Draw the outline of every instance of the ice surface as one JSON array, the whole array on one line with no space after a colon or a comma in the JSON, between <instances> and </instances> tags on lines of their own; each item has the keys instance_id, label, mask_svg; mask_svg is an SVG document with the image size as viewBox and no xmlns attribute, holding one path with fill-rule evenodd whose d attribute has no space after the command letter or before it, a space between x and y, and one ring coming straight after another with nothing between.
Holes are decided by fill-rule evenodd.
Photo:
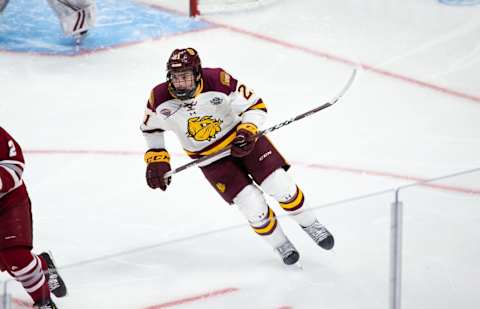
<instances>
[{"instance_id":1,"label":"ice surface","mask_svg":"<svg viewBox=\"0 0 480 309\"><path fill-rule=\"evenodd\" d=\"M0 52L0 125L12 133L25 149L27 162L25 178L33 203L36 253L51 248L69 286L69 297L57 301L59 308L309 308L386 308L388 304L390 209L395 187L480 166L480 101L479 6L459 7L446 6L434 1L350 1L284 0L260 10L204 17L208 30L189 32L74 57L48 56L31 53ZM292 173L318 217L336 235L336 247L329 253L318 248L289 218L280 217L284 229L300 251L303 269L284 267L270 248L251 231L238 211L223 202L195 168L175 175L167 192L149 190L144 181L143 138L138 128L150 89L165 78L165 61L173 48L194 46L200 53L204 67L223 67L262 96L269 109L269 126L324 103L340 90L355 63L363 68L353 86L339 104L269 136L292 165ZM403 308L479 308L480 256L480 172L462 176L400 191L400 198L404 204ZM174 167L189 161L172 134L167 141ZM158 8L185 10L175 1L152 1L156 15ZM15 282L7 283L8 290L18 299L29 299ZM9 24L1 15L0 26ZM279 215L282 211L270 200ZM349 200L364 194L366 198ZM346 200L337 206L330 203ZM9 277L1 273L0 281ZM172 15L180 21L183 15Z\"/></svg>"}]
</instances>

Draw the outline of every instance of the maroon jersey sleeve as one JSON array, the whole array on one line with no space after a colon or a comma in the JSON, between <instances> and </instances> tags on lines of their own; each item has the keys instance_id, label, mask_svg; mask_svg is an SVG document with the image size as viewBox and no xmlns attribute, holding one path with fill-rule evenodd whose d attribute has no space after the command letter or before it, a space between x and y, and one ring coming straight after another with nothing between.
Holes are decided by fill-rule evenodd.
<instances>
[{"instance_id":1,"label":"maroon jersey sleeve","mask_svg":"<svg viewBox=\"0 0 480 309\"><path fill-rule=\"evenodd\" d=\"M203 68L202 71L202 76L204 83L202 92L212 91L216 91L224 93L228 95L231 93L236 91L238 81L228 73L224 70L220 68Z\"/></svg>"},{"instance_id":2,"label":"maroon jersey sleeve","mask_svg":"<svg viewBox=\"0 0 480 309\"><path fill-rule=\"evenodd\" d=\"M22 151L19 145L4 129L0 127L0 193L4 193L8 192L22 184L22 177L24 165L24 159Z\"/></svg>"},{"instance_id":3,"label":"maroon jersey sleeve","mask_svg":"<svg viewBox=\"0 0 480 309\"><path fill-rule=\"evenodd\" d=\"M155 111L158 106L168 100L173 99L173 97L170 93L168 89L168 84L165 82L154 87L151 92L150 95L149 99L147 103L147 108L151 110L151 111Z\"/></svg>"}]
</instances>

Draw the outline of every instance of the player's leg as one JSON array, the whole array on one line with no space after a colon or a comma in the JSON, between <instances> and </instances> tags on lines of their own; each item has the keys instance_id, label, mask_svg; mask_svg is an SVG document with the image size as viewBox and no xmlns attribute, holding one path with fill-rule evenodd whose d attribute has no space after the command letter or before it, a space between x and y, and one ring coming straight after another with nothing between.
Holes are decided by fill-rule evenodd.
<instances>
[{"instance_id":1,"label":"player's leg","mask_svg":"<svg viewBox=\"0 0 480 309\"><path fill-rule=\"evenodd\" d=\"M248 221L253 230L270 244L280 256L285 264L290 265L296 263L299 258L298 252L285 235L279 224L274 212L267 204L262 193L253 183L245 187L233 200Z\"/></svg>"},{"instance_id":2,"label":"player's leg","mask_svg":"<svg viewBox=\"0 0 480 309\"><path fill-rule=\"evenodd\" d=\"M334 245L334 239L332 234L322 225L318 221L314 214L307 206L304 194L287 173L286 171L280 168L275 171L271 174L261 183L261 187L266 193L270 195L278 201L280 205L302 228L318 245L327 250L331 249Z\"/></svg>"},{"instance_id":3,"label":"player's leg","mask_svg":"<svg viewBox=\"0 0 480 309\"><path fill-rule=\"evenodd\" d=\"M328 230L318 222L312 211L309 211L306 205L304 194L291 178L286 172L289 167L285 160L269 140L265 137L261 137L257 142L254 151L242 159L256 183L260 184L263 191L276 199L280 205L303 229L318 245L325 249L331 249L334 244L334 238Z\"/></svg>"},{"instance_id":4,"label":"player's leg","mask_svg":"<svg viewBox=\"0 0 480 309\"><path fill-rule=\"evenodd\" d=\"M24 200L11 204L0 212L0 265L2 270L7 270L15 279L21 283L32 298L34 302L42 308L55 308L53 302L50 301L50 289L51 281L49 277L50 273L47 261L40 256L31 253L32 243L32 228L31 205L29 199L25 198ZM59 278L51 278L56 282Z\"/></svg>"},{"instance_id":5,"label":"player's leg","mask_svg":"<svg viewBox=\"0 0 480 309\"><path fill-rule=\"evenodd\" d=\"M227 157L201 168L202 172L216 190L227 203L237 205L242 214L244 215L255 232L270 244L280 255L285 264L294 264L299 258L298 253L283 232L273 211L268 206L260 190L253 184L251 179L247 174L244 168L239 161L230 157Z\"/></svg>"},{"instance_id":6,"label":"player's leg","mask_svg":"<svg viewBox=\"0 0 480 309\"><path fill-rule=\"evenodd\" d=\"M3 264L12 277L18 281L24 288L26 292L30 295L36 306L43 308L56 308L50 297L50 292L47 281L45 277L43 269L44 265L42 260L37 256L31 253L29 247L20 246L22 247L11 247L0 250L0 258Z\"/></svg>"},{"instance_id":7,"label":"player's leg","mask_svg":"<svg viewBox=\"0 0 480 309\"><path fill-rule=\"evenodd\" d=\"M96 20L96 6L94 0L47 0L49 4L59 19L62 28L65 35L79 37L85 34L90 29L94 27Z\"/></svg>"},{"instance_id":8,"label":"player's leg","mask_svg":"<svg viewBox=\"0 0 480 309\"><path fill-rule=\"evenodd\" d=\"M279 168L266 177L260 185L263 191L271 196L278 201L280 205L296 222L302 226L308 226L314 223L316 219L312 211L308 211L305 201L305 197L304 194L283 168Z\"/></svg>"}]
</instances>

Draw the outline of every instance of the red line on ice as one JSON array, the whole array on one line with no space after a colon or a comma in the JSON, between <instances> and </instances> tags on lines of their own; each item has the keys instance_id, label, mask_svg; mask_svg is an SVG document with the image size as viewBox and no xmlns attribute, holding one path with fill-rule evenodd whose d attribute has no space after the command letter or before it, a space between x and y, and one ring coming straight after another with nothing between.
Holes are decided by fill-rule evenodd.
<instances>
[{"instance_id":1,"label":"red line on ice","mask_svg":"<svg viewBox=\"0 0 480 309\"><path fill-rule=\"evenodd\" d=\"M407 180L415 182L419 182L421 186L433 188L442 190L447 191L470 194L480 194L480 189L469 188L446 185L431 183L420 183L426 181L428 179L411 176L379 171L372 171L340 166L318 164L314 164L296 163L305 166L309 168L315 168L327 170L332 170L372 176L387 177L391 178Z\"/></svg>"},{"instance_id":2,"label":"red line on ice","mask_svg":"<svg viewBox=\"0 0 480 309\"><path fill-rule=\"evenodd\" d=\"M25 153L34 154L58 155L80 155L84 154L89 155L89 154L100 155L142 155L143 153L139 151L109 150L71 150L51 149L35 149L31 150L26 150Z\"/></svg>"},{"instance_id":3,"label":"red line on ice","mask_svg":"<svg viewBox=\"0 0 480 309\"><path fill-rule=\"evenodd\" d=\"M197 29L180 33L169 35L171 37L197 32L201 32L214 29L218 27L230 30L231 31L247 35L258 39L289 48L302 51L313 55L329 59L333 61L342 63L353 66L359 65L365 70L395 79L440 92L446 94L468 100L476 103L480 103L480 96L465 93L440 86L396 73L381 69L368 64L360 63L326 52L313 49L271 37L258 33L215 22L202 18L203 21L213 26L212 28ZM106 50L110 50L142 43L146 40L139 40L141 41L127 43L116 46L103 49L89 50L85 50L73 55L53 55L59 57L72 57L99 52ZM160 5L150 4L145 4L151 7L179 15L187 15L182 12L167 8ZM16 54L19 53L0 49L1 52ZM40 53L32 53L36 55L44 55ZM161 37L153 40L165 39ZM53 54L44 54L51 57Z\"/></svg>"},{"instance_id":4,"label":"red line on ice","mask_svg":"<svg viewBox=\"0 0 480 309\"><path fill-rule=\"evenodd\" d=\"M11 300L11 302L17 306L18 309L18 307L29 308L33 308L33 307L30 302L20 299L12 297Z\"/></svg>"},{"instance_id":5,"label":"red line on ice","mask_svg":"<svg viewBox=\"0 0 480 309\"><path fill-rule=\"evenodd\" d=\"M476 103L480 103L480 96L465 93L440 86L396 73L381 69L368 64L359 63L336 55L302 46L254 32L219 23L213 22L206 20L208 22L212 24L229 30L235 32L243 34L278 45L297 50L316 56L322 57L337 62L343 63L352 66L360 65L365 70L369 71L388 77L399 80L446 94L468 100Z\"/></svg>"},{"instance_id":6,"label":"red line on ice","mask_svg":"<svg viewBox=\"0 0 480 309\"><path fill-rule=\"evenodd\" d=\"M235 292L239 290L238 288L224 288L226 289L221 289L194 296L184 298L171 301L161 304L151 306L144 308L147 309L159 309L172 307L180 305L187 303L203 300L218 296L221 296L230 293Z\"/></svg>"},{"instance_id":7,"label":"red line on ice","mask_svg":"<svg viewBox=\"0 0 480 309\"><path fill-rule=\"evenodd\" d=\"M356 174L360 174L372 176L385 177L397 179L408 180L416 182L424 182L428 179L418 177L398 174L388 172L368 170L341 166L329 165L313 163L312 164L303 162L293 162L294 164L316 169L331 170ZM25 154L64 155L113 155L128 156L133 155L138 156L142 156L144 152L132 150L123 151L121 150L76 150L44 149L46 150L38 149L25 150ZM453 192L472 194L480 194L480 189L454 186L430 183L422 183L421 186ZM186 155L179 153L172 153L173 156L186 156Z\"/></svg>"}]
</instances>

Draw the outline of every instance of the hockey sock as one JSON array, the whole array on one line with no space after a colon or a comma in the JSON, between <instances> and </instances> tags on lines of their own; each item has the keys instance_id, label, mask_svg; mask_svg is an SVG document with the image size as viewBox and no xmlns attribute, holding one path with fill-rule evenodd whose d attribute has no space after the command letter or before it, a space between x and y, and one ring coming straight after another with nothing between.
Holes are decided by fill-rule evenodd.
<instances>
[{"instance_id":1,"label":"hockey sock","mask_svg":"<svg viewBox=\"0 0 480 309\"><path fill-rule=\"evenodd\" d=\"M316 219L311 211L305 211L305 198L303 192L296 185L296 191L292 198L286 201L279 201L281 207L299 224L304 227L308 226L314 223Z\"/></svg>"},{"instance_id":2,"label":"hockey sock","mask_svg":"<svg viewBox=\"0 0 480 309\"><path fill-rule=\"evenodd\" d=\"M234 202L238 207L240 211L245 217L255 232L268 242L271 246L275 248L284 243L287 239L283 231L278 223L278 220L274 212L267 204L260 190L255 185L248 185L234 198Z\"/></svg>"},{"instance_id":3,"label":"hockey sock","mask_svg":"<svg viewBox=\"0 0 480 309\"><path fill-rule=\"evenodd\" d=\"M25 289L35 303L48 300L50 299L50 293L46 279L43 270L46 265L39 257L31 253L28 247L14 247L5 249L0 252L0 257L7 270Z\"/></svg>"}]
</instances>

